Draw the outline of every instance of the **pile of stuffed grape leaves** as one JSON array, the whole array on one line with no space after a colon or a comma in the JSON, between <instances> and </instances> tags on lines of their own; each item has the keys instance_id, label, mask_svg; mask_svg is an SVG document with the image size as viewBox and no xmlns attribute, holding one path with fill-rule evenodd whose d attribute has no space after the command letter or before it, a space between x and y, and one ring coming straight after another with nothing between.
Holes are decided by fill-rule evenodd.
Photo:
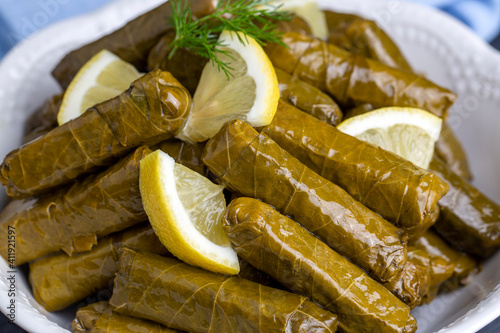
<instances>
[{"instance_id":1,"label":"pile of stuffed grape leaves","mask_svg":"<svg viewBox=\"0 0 500 333\"><path fill-rule=\"evenodd\" d=\"M470 283L480 271L481 263L500 249L500 205L474 187L466 153L447 119L457 95L415 71L395 42L376 22L353 14L319 10L328 35L324 40L313 35L312 23L297 10L287 10L268 1L172 0L144 14L115 31L66 55L51 72L62 89L36 110L26 123L24 143L6 156L0 164L0 181L10 199L0 212L0 237L7 240L11 227L16 229L15 266L25 266L34 298L46 311L74 310L73 332L381 332L416 332L418 325L411 310ZM438 135L431 146L428 167L412 162L404 156L341 130L342 121L356 121L380 108L421 109L439 121ZM57 114L66 108L64 97L74 93L72 85L102 49L111 52L141 73L128 89L85 110L73 120L58 126ZM194 112L204 112L202 127L218 121L223 128L205 142L192 142L184 134ZM229 273L185 259L194 253L205 259L219 252L234 255L236 271ZM270 66L257 66L242 55L257 51L255 59ZM0 242L0 255L10 260L8 242ZM96 303L94 295L106 289L111 297ZM217 39L227 31L235 37L226 44ZM260 73L266 70L271 79L262 84ZM264 101L261 87L276 98ZM269 120L255 126L261 111ZM144 185L156 177L160 179L154 188ZM253 110L262 104L271 110ZM248 99L254 102L238 109Z\"/></svg>"}]
</instances>

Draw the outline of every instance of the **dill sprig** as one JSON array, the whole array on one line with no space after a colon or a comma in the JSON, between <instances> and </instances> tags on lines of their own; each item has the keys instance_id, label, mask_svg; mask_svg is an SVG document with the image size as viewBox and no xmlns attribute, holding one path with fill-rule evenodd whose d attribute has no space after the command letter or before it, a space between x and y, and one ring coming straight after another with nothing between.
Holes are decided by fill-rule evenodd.
<instances>
[{"instance_id":1,"label":"dill sprig","mask_svg":"<svg viewBox=\"0 0 500 333\"><path fill-rule=\"evenodd\" d=\"M270 42L284 44L281 40L281 33L275 30L277 21L283 21L290 20L292 16L289 12L278 11L279 7L272 4L270 0L252 0L218 1L216 9L213 13L198 19L193 18L190 1L180 0L170 0L172 5L172 23L177 35L172 43L169 55L169 60L179 48L189 49L203 57L207 58L221 70L225 72L226 76L230 78L232 67L220 60L218 55L223 54L231 58L229 52L219 48L226 46L217 39L222 30L235 31L240 31L253 38L261 45ZM248 43L237 34L238 38L244 44Z\"/></svg>"}]
</instances>

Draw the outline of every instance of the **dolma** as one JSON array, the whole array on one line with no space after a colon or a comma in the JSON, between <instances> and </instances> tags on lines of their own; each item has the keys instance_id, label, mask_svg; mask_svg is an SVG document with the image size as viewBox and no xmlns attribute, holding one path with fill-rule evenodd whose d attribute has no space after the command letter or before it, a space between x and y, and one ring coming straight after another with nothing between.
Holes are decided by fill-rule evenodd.
<instances>
[{"instance_id":1,"label":"dolma","mask_svg":"<svg viewBox=\"0 0 500 333\"><path fill-rule=\"evenodd\" d=\"M455 94L415 74L395 69L359 55L350 53L335 46L311 37L291 32L283 35L282 40L286 46L269 43L265 48L266 52L274 66L307 82L330 94L342 107L347 109L367 103L371 104L376 108L387 106L415 107L424 109L443 117L456 98Z\"/></svg>"},{"instance_id":2,"label":"dolma","mask_svg":"<svg viewBox=\"0 0 500 333\"><path fill-rule=\"evenodd\" d=\"M79 117L56 128L37 140L28 143L8 154L0 166L0 184L6 186L8 195L12 197L20 197L38 194L71 181L83 174L96 171L100 167L112 165L119 157L126 155L134 148L143 144L151 145L173 137L189 113L191 102L191 98L189 94L170 73L157 70L147 74L132 83L130 88L119 96L92 107Z\"/></svg>"},{"instance_id":3,"label":"dolma","mask_svg":"<svg viewBox=\"0 0 500 333\"><path fill-rule=\"evenodd\" d=\"M115 54L124 60L136 66L139 71L145 71L148 53L162 35L172 28L170 20L172 16L171 2L167 2L129 22L121 28L95 41L69 53L62 59L52 72L53 77L57 80L62 88L66 89L74 77L80 69L89 59L100 51L106 49ZM215 2L208 0L192 0L191 5L192 13L197 17L202 17L215 11Z\"/></svg>"},{"instance_id":4,"label":"dolma","mask_svg":"<svg viewBox=\"0 0 500 333\"><path fill-rule=\"evenodd\" d=\"M448 243L458 250L474 255L482 257L488 256L500 247L500 206L487 197L476 188L461 177L449 170L445 163L434 157L428 168L449 184L450 188L449 192L440 201L441 213L434 227L438 234Z\"/></svg>"},{"instance_id":5,"label":"dolma","mask_svg":"<svg viewBox=\"0 0 500 333\"><path fill-rule=\"evenodd\" d=\"M208 171L201 160L203 151L205 146L205 143L190 144L177 139L171 139L161 143L151 150L160 149L174 159L176 163L179 163L198 173L202 175L206 175Z\"/></svg>"},{"instance_id":6,"label":"dolma","mask_svg":"<svg viewBox=\"0 0 500 333\"><path fill-rule=\"evenodd\" d=\"M24 138L23 139L23 144L25 144L38 138L46 134L51 131L54 127L38 127L25 134Z\"/></svg>"},{"instance_id":7,"label":"dolma","mask_svg":"<svg viewBox=\"0 0 500 333\"><path fill-rule=\"evenodd\" d=\"M98 174L90 176L73 184L70 188L63 188L57 191L35 198L12 200L0 215L0 235L7 237L8 226L14 226L17 232L16 239L16 264L20 265L50 253L62 250L69 255L90 250L97 243L97 239L147 220L147 216L143 209L139 186L139 161L152 151L148 148L143 146L113 166ZM7 258L7 243L0 243L1 255Z\"/></svg>"},{"instance_id":8,"label":"dolma","mask_svg":"<svg viewBox=\"0 0 500 333\"><path fill-rule=\"evenodd\" d=\"M403 269L395 280L384 284L385 287L412 309L421 304L424 298L430 292L430 260L429 256L425 251L408 245L407 257L407 261Z\"/></svg>"},{"instance_id":9,"label":"dolma","mask_svg":"<svg viewBox=\"0 0 500 333\"><path fill-rule=\"evenodd\" d=\"M472 180L472 177L467 158L464 148L450 127L446 122L443 122L440 136L437 141L435 147L435 153L438 158L445 162L451 171L468 181Z\"/></svg>"},{"instance_id":10,"label":"dolma","mask_svg":"<svg viewBox=\"0 0 500 333\"><path fill-rule=\"evenodd\" d=\"M208 59L199 55L191 50L184 48L179 48L170 59L170 47L176 36L175 30L171 29L161 37L155 45L150 50L147 61L149 70L154 70L159 69L169 71L182 85L188 89L191 94L194 94L197 87L204 67L208 61Z\"/></svg>"},{"instance_id":11,"label":"dolma","mask_svg":"<svg viewBox=\"0 0 500 333\"><path fill-rule=\"evenodd\" d=\"M463 253L457 252L461 255L455 263L455 268L451 277L439 286L441 291L452 291L471 283L475 273L479 272L480 269L477 262L471 257Z\"/></svg>"},{"instance_id":12,"label":"dolma","mask_svg":"<svg viewBox=\"0 0 500 333\"><path fill-rule=\"evenodd\" d=\"M313 116L320 120L332 125L337 125L342 119L342 113L336 102L317 88L292 76L285 72L277 68L275 70L279 82L280 98L284 101Z\"/></svg>"},{"instance_id":13,"label":"dolma","mask_svg":"<svg viewBox=\"0 0 500 333\"><path fill-rule=\"evenodd\" d=\"M410 308L399 300L386 289L368 276L362 270L334 251L295 222L259 200L248 198L238 198L230 203L226 210L222 222L234 248L240 256L255 267L264 271L294 292L306 296L331 311L338 314L341 332L413 332L417 329L415 320L410 314Z\"/></svg>"},{"instance_id":14,"label":"dolma","mask_svg":"<svg viewBox=\"0 0 500 333\"><path fill-rule=\"evenodd\" d=\"M358 15L351 13L345 13L335 12L327 10L323 10L325 17L328 29L329 37L335 37L336 39L347 38L347 36L345 36L345 32L350 25L354 22L360 20L364 20L364 18Z\"/></svg>"},{"instance_id":15,"label":"dolma","mask_svg":"<svg viewBox=\"0 0 500 333\"><path fill-rule=\"evenodd\" d=\"M401 271L406 261L406 237L402 230L392 225L354 199L342 189L312 171L279 146L266 135L255 131L251 126L240 120L234 120L225 125L206 145L202 160L227 188L242 195L257 198L273 206L283 214L290 216L311 232L316 235L336 251L345 256L364 269L379 281L390 281Z\"/></svg>"},{"instance_id":16,"label":"dolma","mask_svg":"<svg viewBox=\"0 0 500 333\"><path fill-rule=\"evenodd\" d=\"M312 31L308 23L303 19L295 15L289 20L277 21L271 21L276 24L275 30L283 33L290 32L294 32L307 35L312 35Z\"/></svg>"},{"instance_id":17,"label":"dolma","mask_svg":"<svg viewBox=\"0 0 500 333\"><path fill-rule=\"evenodd\" d=\"M62 253L45 257L30 263L29 279L36 301L48 311L56 311L61 310L76 302L96 293L101 290L111 287L113 279L118 269L118 250L122 245L163 255L169 254L166 248L162 245L149 224L134 227L99 240L98 244L90 251L72 256Z\"/></svg>"},{"instance_id":18,"label":"dolma","mask_svg":"<svg viewBox=\"0 0 500 333\"><path fill-rule=\"evenodd\" d=\"M262 128L262 133L267 135L292 155L321 176L340 186L354 198L395 225L406 231L411 238L417 238L436 221L439 214L438 202L448 190L448 185L433 173L418 167L396 155L346 134L327 124L284 103L280 102L275 116L271 124Z\"/></svg>"},{"instance_id":19,"label":"dolma","mask_svg":"<svg viewBox=\"0 0 500 333\"><path fill-rule=\"evenodd\" d=\"M57 114L59 110L62 100L63 94L58 94L49 99L43 106L35 111L28 120L25 132L26 134L24 140L25 143L31 141L48 132L54 128L58 126L57 119Z\"/></svg>"},{"instance_id":20,"label":"dolma","mask_svg":"<svg viewBox=\"0 0 500 333\"><path fill-rule=\"evenodd\" d=\"M368 58L374 59L390 67L401 69L405 71L412 72L412 68L398 47L394 42L374 21L366 19L356 15L328 11L324 11L329 32L328 43L336 45L348 51L362 55Z\"/></svg>"},{"instance_id":21,"label":"dolma","mask_svg":"<svg viewBox=\"0 0 500 333\"><path fill-rule=\"evenodd\" d=\"M349 109L344 112L344 120L345 120L358 115L364 114L371 111L375 110L375 109L372 104L366 103L351 109Z\"/></svg>"},{"instance_id":22,"label":"dolma","mask_svg":"<svg viewBox=\"0 0 500 333\"><path fill-rule=\"evenodd\" d=\"M455 267L455 263L447 256L443 252L440 248L442 240L430 230L429 230L416 241L410 242L411 246L416 247L427 252L431 260L430 265L430 269L431 279L430 284L432 289L439 289L439 285L448 279L453 275ZM445 244L444 245L445 251L454 251ZM437 247L435 244L437 240Z\"/></svg>"},{"instance_id":23,"label":"dolma","mask_svg":"<svg viewBox=\"0 0 500 333\"><path fill-rule=\"evenodd\" d=\"M420 238L412 243L412 246L420 248L426 251L431 256L431 286L438 286L446 281L446 285L457 287L466 283L467 277L475 271L477 266L476 261L469 256L453 249L433 231L429 230Z\"/></svg>"},{"instance_id":24,"label":"dolma","mask_svg":"<svg viewBox=\"0 0 500 333\"><path fill-rule=\"evenodd\" d=\"M100 302L94 303L79 309L76 314L76 318L72 322L73 333L174 333L178 331L167 328L160 324L145 320L135 318L114 313L106 300Z\"/></svg>"},{"instance_id":25,"label":"dolma","mask_svg":"<svg viewBox=\"0 0 500 333\"><path fill-rule=\"evenodd\" d=\"M240 267L240 271L236 276L247 280L261 284L261 285L278 289L285 289L281 284L267 274L255 268L244 259L238 258Z\"/></svg>"},{"instance_id":26,"label":"dolma","mask_svg":"<svg viewBox=\"0 0 500 333\"><path fill-rule=\"evenodd\" d=\"M301 296L280 290L271 288L240 278L221 275L190 266L172 258L165 258L152 254L138 252L125 248L121 254L119 272L115 278L113 294L110 304L116 312L158 322L168 327L191 332L287 332L291 333L312 332L325 332L334 333L338 329L337 316L325 310Z\"/></svg>"}]
</instances>

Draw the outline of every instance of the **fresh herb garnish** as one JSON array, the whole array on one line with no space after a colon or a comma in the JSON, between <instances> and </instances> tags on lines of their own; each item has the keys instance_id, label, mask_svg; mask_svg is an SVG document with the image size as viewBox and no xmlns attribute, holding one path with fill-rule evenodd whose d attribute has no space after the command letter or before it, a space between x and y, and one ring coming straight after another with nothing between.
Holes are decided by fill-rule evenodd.
<instances>
[{"instance_id":1,"label":"fresh herb garnish","mask_svg":"<svg viewBox=\"0 0 500 333\"><path fill-rule=\"evenodd\" d=\"M172 43L169 55L169 60L179 48L186 48L208 59L227 75L229 79L231 67L219 59L218 54L224 54L231 58L228 52L219 48L225 45L218 41L218 36L223 30L234 31L240 31L253 38L261 45L270 42L283 44L280 37L281 33L275 30L277 21L291 20L291 13L282 11L278 11L281 6L274 6L270 0L252 0L218 1L215 12L197 20L193 19L190 2L183 0L170 0L172 4L172 23L177 35ZM246 40L242 40L238 33L239 40L245 45Z\"/></svg>"}]
</instances>

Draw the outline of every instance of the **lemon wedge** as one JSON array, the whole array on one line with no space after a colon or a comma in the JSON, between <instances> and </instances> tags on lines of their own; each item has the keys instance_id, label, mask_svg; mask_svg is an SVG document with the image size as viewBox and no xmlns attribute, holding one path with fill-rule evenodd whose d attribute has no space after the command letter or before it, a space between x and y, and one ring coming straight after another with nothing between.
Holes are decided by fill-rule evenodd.
<instances>
[{"instance_id":1,"label":"lemon wedge","mask_svg":"<svg viewBox=\"0 0 500 333\"><path fill-rule=\"evenodd\" d=\"M130 84L141 76L134 66L124 61L112 53L106 50L102 50L90 59L80 70L70 84L65 92L57 118L58 124L61 125L70 120L77 118L89 108L97 104L112 98L120 94L124 91L129 88Z\"/></svg>"},{"instance_id":2,"label":"lemon wedge","mask_svg":"<svg viewBox=\"0 0 500 333\"><path fill-rule=\"evenodd\" d=\"M281 11L288 11L293 13L304 20L310 26L312 34L316 37L322 39L326 39L328 36L328 28L324 12L320 9L316 0L278 0L270 3L271 5L276 6L282 5L279 9Z\"/></svg>"},{"instance_id":3,"label":"lemon wedge","mask_svg":"<svg viewBox=\"0 0 500 333\"><path fill-rule=\"evenodd\" d=\"M442 119L425 110L415 108L393 107L386 107L347 119L337 126L339 130L357 138L375 145L392 152L410 161L420 167L427 169L433 156L435 143L439 137L442 124Z\"/></svg>"},{"instance_id":4,"label":"lemon wedge","mask_svg":"<svg viewBox=\"0 0 500 333\"><path fill-rule=\"evenodd\" d=\"M221 218L226 206L223 192L223 186L216 185L206 178L182 165L175 163L174 159L164 152L158 150L145 157L140 163L140 189L144 208L151 224L156 234L164 246L174 255L185 262L214 272L231 275L239 273L239 264L236 252L232 249L230 241L222 227Z\"/></svg>"},{"instance_id":5,"label":"lemon wedge","mask_svg":"<svg viewBox=\"0 0 500 333\"><path fill-rule=\"evenodd\" d=\"M180 133L177 137L187 142L203 142L215 135L227 121L238 119L244 120L253 126L265 126L271 122L275 114L280 94L277 77L272 64L260 45L252 38L240 32L233 32L223 31L218 39L224 46L220 47L221 51L226 51L227 54L218 53L219 60L229 65L231 74L229 79L223 71L218 69L216 64L210 62L204 67L199 84L194 94L192 110Z\"/></svg>"}]
</instances>

